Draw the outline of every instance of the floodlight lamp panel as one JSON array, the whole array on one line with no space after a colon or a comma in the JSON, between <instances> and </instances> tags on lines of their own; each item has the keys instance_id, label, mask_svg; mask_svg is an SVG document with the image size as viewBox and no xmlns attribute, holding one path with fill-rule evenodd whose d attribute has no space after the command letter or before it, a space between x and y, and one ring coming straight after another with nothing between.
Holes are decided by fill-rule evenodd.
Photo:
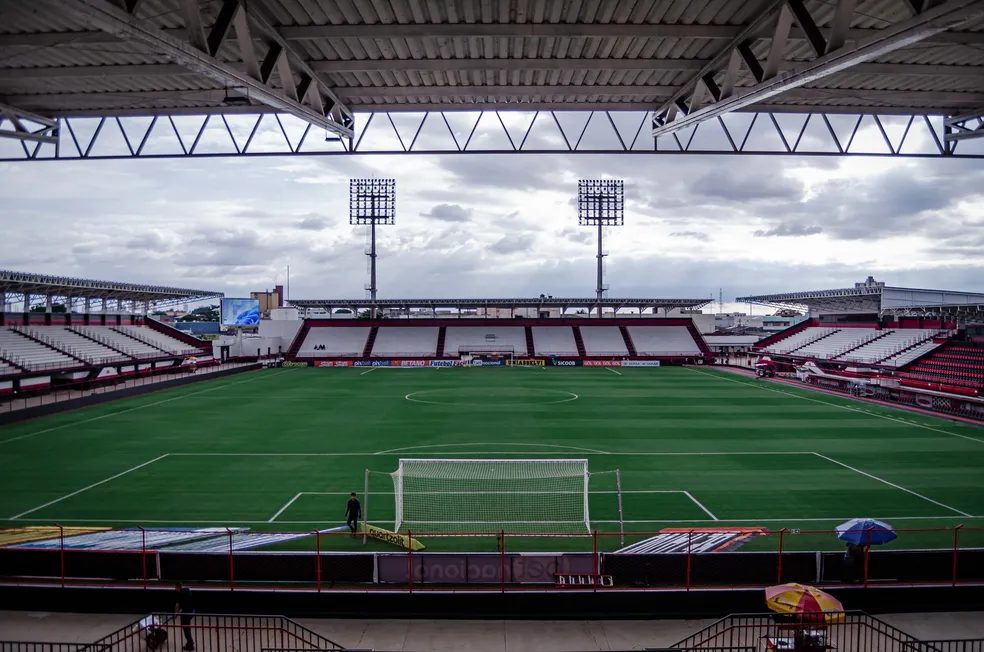
<instances>
[{"instance_id":1,"label":"floodlight lamp panel","mask_svg":"<svg viewBox=\"0 0 984 652\"><path fill-rule=\"evenodd\" d=\"M390 225L395 224L395 179L367 178L365 179L350 179L350 224L359 225Z\"/></svg>"},{"instance_id":2,"label":"floodlight lamp panel","mask_svg":"<svg viewBox=\"0 0 984 652\"><path fill-rule=\"evenodd\" d=\"M577 202L578 208L578 220L580 225L620 226L624 224L624 181L609 179L583 179L579 181Z\"/></svg>"}]
</instances>

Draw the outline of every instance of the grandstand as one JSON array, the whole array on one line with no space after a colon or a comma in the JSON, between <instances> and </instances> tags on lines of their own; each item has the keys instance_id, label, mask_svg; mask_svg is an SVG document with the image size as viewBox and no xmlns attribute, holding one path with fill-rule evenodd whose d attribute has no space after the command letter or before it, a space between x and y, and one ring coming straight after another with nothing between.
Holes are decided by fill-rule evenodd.
<instances>
[{"instance_id":1,"label":"grandstand","mask_svg":"<svg viewBox=\"0 0 984 652\"><path fill-rule=\"evenodd\" d=\"M211 358L211 347L146 315L153 308L223 296L217 292L170 287L52 276L0 270L0 295L5 309L0 314L0 394L34 393L64 387L78 387L108 382L128 376L172 369L189 355Z\"/></svg>"}]
</instances>

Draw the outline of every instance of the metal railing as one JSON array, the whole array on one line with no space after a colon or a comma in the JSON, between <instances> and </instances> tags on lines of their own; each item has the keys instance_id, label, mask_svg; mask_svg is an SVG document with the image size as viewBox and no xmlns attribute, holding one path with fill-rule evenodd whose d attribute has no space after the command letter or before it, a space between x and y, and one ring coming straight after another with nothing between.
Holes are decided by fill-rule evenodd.
<instances>
[{"instance_id":1,"label":"metal railing","mask_svg":"<svg viewBox=\"0 0 984 652\"><path fill-rule=\"evenodd\" d=\"M262 652L269 649L289 649L303 651L332 651L345 649L340 644L283 616L260 615L189 614L155 613L122 628L95 642L94 652L145 652L148 648L148 635L165 639L156 645L156 649L179 650L189 635L199 652L235 651L240 652ZM16 650L12 652L31 652L31 650Z\"/></svg>"}]
</instances>

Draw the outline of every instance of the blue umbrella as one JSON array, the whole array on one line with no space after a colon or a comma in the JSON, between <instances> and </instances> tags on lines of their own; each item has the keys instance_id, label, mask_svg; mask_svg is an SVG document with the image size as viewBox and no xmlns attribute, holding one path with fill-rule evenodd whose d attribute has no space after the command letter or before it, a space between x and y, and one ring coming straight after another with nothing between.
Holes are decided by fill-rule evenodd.
<instances>
[{"instance_id":1,"label":"blue umbrella","mask_svg":"<svg viewBox=\"0 0 984 652\"><path fill-rule=\"evenodd\" d=\"M890 524L877 520L865 518L856 518L841 524L836 527L838 538L856 545L880 545L896 539L897 535Z\"/></svg>"}]
</instances>

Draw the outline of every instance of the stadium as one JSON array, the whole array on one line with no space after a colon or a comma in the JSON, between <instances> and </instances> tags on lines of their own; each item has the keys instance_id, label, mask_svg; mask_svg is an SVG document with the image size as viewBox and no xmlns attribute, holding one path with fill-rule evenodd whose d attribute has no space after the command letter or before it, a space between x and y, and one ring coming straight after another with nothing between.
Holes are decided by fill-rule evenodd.
<instances>
[{"instance_id":1,"label":"stadium","mask_svg":"<svg viewBox=\"0 0 984 652\"><path fill-rule=\"evenodd\" d=\"M291 295L290 280L248 295L222 271L208 285L187 283L195 256L170 261L159 278L147 271L160 257L112 259L105 274L55 275L61 259L38 254L36 271L1 262L0 340L0 652L187 649L210 650L474 649L869 650L962 652L984 648L984 286L936 289L858 268L853 285L832 287L777 262L730 302L749 311L725 313L724 299L677 291L657 275L631 284L608 260L623 228L647 200L599 161L714 158L733 168L777 157L894 165L963 166L970 179L983 156L984 3L979 0L491 2L335 2L331 0L54 0L0 4L0 170L43 169L60 178L50 192L87 193L63 171L112 162L207 169L230 161L279 165L284 161L433 157L562 156L588 161L560 194L596 284L580 294L449 294L453 272L407 280L419 293L390 296L377 271L426 254L377 244L401 228L405 200L438 192L405 180L406 170L344 178L347 227L365 234L366 284L356 292L329 276ZM976 217L954 235L938 224L938 238L974 253ZM804 237L837 224L836 210L810 215ZM395 619L416 619L420 639L399 636ZM20 257L12 203L6 257ZM700 250L710 259L717 241L704 239ZM652 289L620 295L608 286Z\"/></svg>"}]
</instances>

